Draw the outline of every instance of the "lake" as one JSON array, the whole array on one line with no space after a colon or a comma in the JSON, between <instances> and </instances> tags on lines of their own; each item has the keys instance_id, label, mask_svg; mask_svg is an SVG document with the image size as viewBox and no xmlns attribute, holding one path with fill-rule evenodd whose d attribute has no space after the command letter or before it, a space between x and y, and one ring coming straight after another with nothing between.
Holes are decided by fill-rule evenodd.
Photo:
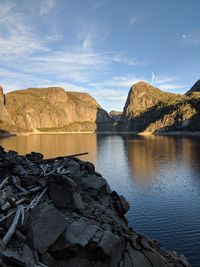
<instances>
[{"instance_id":1,"label":"lake","mask_svg":"<svg viewBox=\"0 0 200 267\"><path fill-rule=\"evenodd\" d=\"M84 152L89 152L89 155L80 157L81 159L93 162L96 166L96 170L106 178L112 189L117 191L125 196L130 204L131 208L127 215L130 224L135 230L161 242L164 247L184 253L187 257L192 265L196 267L200 267L200 137L175 137L120 135L70 134L18 136L0 139L0 144L7 150L11 149L23 154L33 151L37 151L42 153L47 157L52 157Z\"/></svg>"}]
</instances>

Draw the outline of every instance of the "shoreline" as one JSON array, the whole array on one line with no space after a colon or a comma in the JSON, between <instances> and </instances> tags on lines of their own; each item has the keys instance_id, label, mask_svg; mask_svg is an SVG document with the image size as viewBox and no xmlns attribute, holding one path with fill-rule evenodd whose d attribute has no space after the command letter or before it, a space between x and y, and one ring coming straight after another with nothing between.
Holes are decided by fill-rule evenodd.
<instances>
[{"instance_id":1,"label":"shoreline","mask_svg":"<svg viewBox=\"0 0 200 267\"><path fill-rule=\"evenodd\" d=\"M61 134L59 135L70 134L98 134L103 135L110 134L117 135L124 134L128 134L140 136L200 136L200 131L196 131L192 132L188 131L182 131L158 132L137 132L133 131L113 132L100 132L86 131L80 132L82 131L76 132L67 132L63 131L59 132L50 131L46 132L34 131L32 132L15 132L0 134L0 138L10 137L15 136L21 136L40 135L56 135Z\"/></svg>"}]
</instances>

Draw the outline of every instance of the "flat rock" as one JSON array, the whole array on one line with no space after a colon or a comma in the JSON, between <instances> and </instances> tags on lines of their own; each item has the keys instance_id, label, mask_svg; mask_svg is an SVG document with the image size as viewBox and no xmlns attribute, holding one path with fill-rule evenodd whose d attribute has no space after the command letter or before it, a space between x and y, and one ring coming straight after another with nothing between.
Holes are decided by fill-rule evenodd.
<instances>
[{"instance_id":1,"label":"flat rock","mask_svg":"<svg viewBox=\"0 0 200 267\"><path fill-rule=\"evenodd\" d=\"M90 221L89 220L84 218L79 218L81 219L76 220L71 224L67 227L65 231L54 244L51 249L52 254L61 259L70 257L77 253L80 250L85 247L95 234L97 231L99 227L99 223L93 224L92 225Z\"/></svg>"},{"instance_id":2,"label":"flat rock","mask_svg":"<svg viewBox=\"0 0 200 267\"><path fill-rule=\"evenodd\" d=\"M102 237L99 243L96 243L96 246L94 245L93 244L94 248L89 250L89 258L93 260L100 260L111 259L113 253L118 251L119 254L121 252L118 249L121 241L119 236L116 235L109 231L103 231L102 236ZM117 257L118 257L117 253L116 256Z\"/></svg>"},{"instance_id":3,"label":"flat rock","mask_svg":"<svg viewBox=\"0 0 200 267\"><path fill-rule=\"evenodd\" d=\"M85 177L82 178L81 181L84 186L87 191L88 189L88 193L92 195L92 196L96 196L97 194L101 195L105 195L109 187L106 180L102 177L99 177L94 174L95 175L89 175Z\"/></svg>"},{"instance_id":4,"label":"flat rock","mask_svg":"<svg viewBox=\"0 0 200 267\"><path fill-rule=\"evenodd\" d=\"M63 232L67 226L67 222L64 216L53 207L49 205L47 205L43 206L42 204L37 207L33 209L32 214L31 221L29 227L29 234L33 247L40 253L45 253L49 248Z\"/></svg>"}]
</instances>

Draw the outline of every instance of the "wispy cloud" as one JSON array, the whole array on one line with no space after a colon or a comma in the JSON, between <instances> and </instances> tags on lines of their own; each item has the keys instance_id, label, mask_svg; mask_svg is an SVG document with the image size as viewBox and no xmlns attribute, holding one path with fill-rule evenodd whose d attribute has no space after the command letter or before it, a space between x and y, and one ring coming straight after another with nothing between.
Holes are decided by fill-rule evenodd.
<instances>
[{"instance_id":1,"label":"wispy cloud","mask_svg":"<svg viewBox=\"0 0 200 267\"><path fill-rule=\"evenodd\" d=\"M180 92L179 90L182 89L186 88L185 87L185 85L181 84L177 84L178 83L174 84L163 84L158 87L161 89L161 90L174 92L174 90L176 94L177 90Z\"/></svg>"},{"instance_id":2,"label":"wispy cloud","mask_svg":"<svg viewBox=\"0 0 200 267\"><path fill-rule=\"evenodd\" d=\"M113 109L122 110L123 108L130 88L133 84L138 82L142 80L143 79L132 74L126 74L128 75L114 77L102 81L98 83L89 83L88 85L90 89L91 87L90 91L93 95L95 97L99 100L100 103L104 103L103 106L105 109L109 110Z\"/></svg>"},{"instance_id":3,"label":"wispy cloud","mask_svg":"<svg viewBox=\"0 0 200 267\"><path fill-rule=\"evenodd\" d=\"M160 89L164 91L169 91L174 92L179 91L185 88L185 85L179 83L179 81L178 77L168 77L161 75L163 76L158 76L153 72L152 71L151 83L155 86L156 86Z\"/></svg>"},{"instance_id":4,"label":"wispy cloud","mask_svg":"<svg viewBox=\"0 0 200 267\"><path fill-rule=\"evenodd\" d=\"M68 26L69 31L69 36L65 37L61 29L55 30L55 34L48 34L53 31L47 22L54 9L56 4L56 0L42 0L34 3L31 9L27 8L28 4L21 6L15 2L9 0L5 2L0 2L0 54L1 58L0 67L0 80L7 91L32 87L60 86L68 90L88 92L98 100L105 108L109 108L109 103L112 103L112 108L122 109L127 96L128 91L131 85L139 80L134 75L130 74L121 75L117 76L113 74L113 69L118 68L120 63L128 68L144 64L133 57L127 57L124 51L109 51L109 48L104 50L99 48L109 33L108 29L97 23L88 23L87 19L76 22L75 32L70 29L74 27ZM37 22L31 17L36 10L39 14ZM93 7L97 9L101 8L108 3L105 1L104 5ZM40 22L43 23L40 28Z\"/></svg>"},{"instance_id":5,"label":"wispy cloud","mask_svg":"<svg viewBox=\"0 0 200 267\"><path fill-rule=\"evenodd\" d=\"M0 52L1 60L13 59L13 57L26 55L31 54L37 51L45 51L49 49L44 45L44 41L35 34L34 33L32 28L26 24L21 13L17 11L15 2L11 2L7 1L9 2L4 2L0 3L0 11L1 15L0 20Z\"/></svg>"},{"instance_id":6,"label":"wispy cloud","mask_svg":"<svg viewBox=\"0 0 200 267\"><path fill-rule=\"evenodd\" d=\"M144 63L136 60L137 59L128 58L124 56L124 53L116 53L118 54L114 54L113 57L113 61L118 63L122 63L127 65L132 66L144 65Z\"/></svg>"},{"instance_id":7,"label":"wispy cloud","mask_svg":"<svg viewBox=\"0 0 200 267\"><path fill-rule=\"evenodd\" d=\"M197 31L193 31L192 33L186 33L181 35L181 43L185 45L194 46L199 46L200 44L200 30L195 30Z\"/></svg>"},{"instance_id":8,"label":"wispy cloud","mask_svg":"<svg viewBox=\"0 0 200 267\"><path fill-rule=\"evenodd\" d=\"M152 71L152 75L151 82L154 83L159 84L166 83L170 83L176 81L177 81L178 77L168 77L161 75L163 76L158 76L153 72Z\"/></svg>"},{"instance_id":9,"label":"wispy cloud","mask_svg":"<svg viewBox=\"0 0 200 267\"><path fill-rule=\"evenodd\" d=\"M133 84L138 82L142 80L143 79L137 78L135 75L129 74L122 76L113 77L110 79L101 81L100 83L90 83L91 86L94 86L100 88L112 87L115 88L126 88L128 91Z\"/></svg>"},{"instance_id":10,"label":"wispy cloud","mask_svg":"<svg viewBox=\"0 0 200 267\"><path fill-rule=\"evenodd\" d=\"M105 7L106 6L108 2L103 0L99 1L94 1L92 5L92 7L94 10L98 10Z\"/></svg>"},{"instance_id":11,"label":"wispy cloud","mask_svg":"<svg viewBox=\"0 0 200 267\"><path fill-rule=\"evenodd\" d=\"M141 17L139 15L133 14L129 16L129 25L132 26L133 26L138 23L141 19Z\"/></svg>"},{"instance_id":12,"label":"wispy cloud","mask_svg":"<svg viewBox=\"0 0 200 267\"><path fill-rule=\"evenodd\" d=\"M55 4L55 0L40 0L39 2L40 6L39 9L39 13L41 16L45 16L46 15L51 11Z\"/></svg>"}]
</instances>

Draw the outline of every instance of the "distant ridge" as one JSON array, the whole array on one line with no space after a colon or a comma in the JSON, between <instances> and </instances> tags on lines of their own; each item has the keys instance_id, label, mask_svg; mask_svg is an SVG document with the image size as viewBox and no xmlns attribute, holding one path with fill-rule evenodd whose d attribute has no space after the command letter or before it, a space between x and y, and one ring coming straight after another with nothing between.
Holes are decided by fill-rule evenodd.
<instances>
[{"instance_id":1,"label":"distant ridge","mask_svg":"<svg viewBox=\"0 0 200 267\"><path fill-rule=\"evenodd\" d=\"M149 133L156 133L174 131L200 131L200 79L192 87L192 88L183 95L165 92L143 81L141 81L131 86L126 102L123 109L123 113L116 111L112 111L108 114L98 103L93 97L86 93L66 91L62 88L57 87L41 88L31 88L23 90L14 91L4 95L2 86L0 89L0 133L5 132L126 132Z\"/></svg>"}]
</instances>

